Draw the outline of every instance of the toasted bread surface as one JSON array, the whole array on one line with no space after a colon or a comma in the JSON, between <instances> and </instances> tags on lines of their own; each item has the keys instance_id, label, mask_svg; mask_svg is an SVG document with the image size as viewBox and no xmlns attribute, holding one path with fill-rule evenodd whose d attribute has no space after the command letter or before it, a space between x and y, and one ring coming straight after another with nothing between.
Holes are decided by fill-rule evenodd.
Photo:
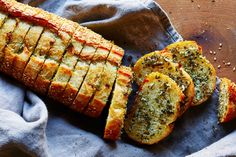
<instances>
[{"instance_id":1,"label":"toasted bread surface","mask_svg":"<svg viewBox=\"0 0 236 157\"><path fill-rule=\"evenodd\" d=\"M95 93L92 99L87 107L84 112L84 114L89 116L92 117L99 117L108 100L108 98L111 93L112 88L115 81L117 72L118 66L120 66L124 53L124 50L115 45L114 44L109 55L107 58L106 63L104 67L103 73L101 77L101 82L100 86Z\"/></svg>"},{"instance_id":2,"label":"toasted bread surface","mask_svg":"<svg viewBox=\"0 0 236 157\"><path fill-rule=\"evenodd\" d=\"M128 98L131 92L131 85L133 77L133 73L131 68L123 66L122 66L118 69L117 76L117 77L114 89L110 107L109 106L109 111L104 132L104 138L108 140L112 140L114 141L119 139L120 137L121 132L123 128L126 111L127 106Z\"/></svg>"},{"instance_id":3,"label":"toasted bread surface","mask_svg":"<svg viewBox=\"0 0 236 157\"><path fill-rule=\"evenodd\" d=\"M17 24L17 21L15 19L9 18L8 18L1 28L0 31L0 62L1 64L4 59L4 54L5 56L3 49L4 51L5 46L9 43L11 39L11 35L15 28Z\"/></svg>"},{"instance_id":4,"label":"toasted bread surface","mask_svg":"<svg viewBox=\"0 0 236 157\"><path fill-rule=\"evenodd\" d=\"M176 83L176 82L166 75L162 74L158 72L154 72L146 76L135 100L135 102L127 116L125 123L125 130L128 136L132 139L142 144L153 144L158 142L164 138L169 135L173 128L173 124L177 118L179 114L180 110L180 104L182 100L183 102L184 95L181 90Z\"/></svg>"},{"instance_id":5,"label":"toasted bread surface","mask_svg":"<svg viewBox=\"0 0 236 157\"><path fill-rule=\"evenodd\" d=\"M16 56L15 56L12 68L12 76L16 79L20 81L21 81L23 72L24 72L24 69L28 62L36 46L41 35L43 31L43 27L39 26L32 26L29 31L28 31L24 40L24 42L22 46L23 47L21 51L20 50Z\"/></svg>"},{"instance_id":6,"label":"toasted bread surface","mask_svg":"<svg viewBox=\"0 0 236 157\"><path fill-rule=\"evenodd\" d=\"M20 20L12 33L11 38L11 40L4 49L4 57L3 62L1 66L2 71L7 74L11 75L12 71L12 68L14 63L15 57L23 48L23 42L26 35L31 26L29 23L25 22L22 22Z\"/></svg>"},{"instance_id":7,"label":"toasted bread surface","mask_svg":"<svg viewBox=\"0 0 236 157\"><path fill-rule=\"evenodd\" d=\"M29 61L26 66L23 73L22 80L27 87L29 87L33 88L34 86L35 79L37 78L38 73L39 73L41 68L43 65L46 58L46 56L48 52L54 43L56 38L55 34L50 31L51 30L46 29L41 36L37 45L34 51L32 56L31 56Z\"/></svg>"},{"instance_id":8,"label":"toasted bread surface","mask_svg":"<svg viewBox=\"0 0 236 157\"><path fill-rule=\"evenodd\" d=\"M163 53L159 51L155 51L157 52L150 53L142 57L135 63L134 68L135 81L136 81L140 86L143 81L146 75L147 75L153 72L159 72L164 74L168 76L174 80L178 85L182 91L185 95L185 98L180 107L181 109L180 114L179 116L183 114L191 105L192 101L194 97L194 84L191 78L188 74L188 73L184 71L178 63L175 63L171 61L171 57L167 57L165 56L172 55L171 53Z\"/></svg>"},{"instance_id":9,"label":"toasted bread surface","mask_svg":"<svg viewBox=\"0 0 236 157\"><path fill-rule=\"evenodd\" d=\"M195 94L192 105L196 106L201 104L207 100L212 94L216 86L216 72L213 66L206 58L201 55L202 51L201 47L196 44L196 42L188 41L184 41L182 42L178 42L170 45L165 48L165 51L170 52L173 54L173 61L179 63L184 69L191 77L194 83Z\"/></svg>"}]
</instances>

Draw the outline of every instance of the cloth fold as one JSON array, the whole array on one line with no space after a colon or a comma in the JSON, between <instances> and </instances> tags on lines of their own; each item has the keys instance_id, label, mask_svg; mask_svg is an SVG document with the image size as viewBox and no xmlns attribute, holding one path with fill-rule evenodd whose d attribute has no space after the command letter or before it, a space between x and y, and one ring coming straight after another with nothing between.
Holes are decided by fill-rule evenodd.
<instances>
[{"instance_id":1,"label":"cloth fold","mask_svg":"<svg viewBox=\"0 0 236 157\"><path fill-rule=\"evenodd\" d=\"M21 157L26 156L36 156L41 157L56 156L65 157L80 156L91 157L96 156L100 157L107 156L133 156L137 157L150 156L185 156L200 150L205 147L215 142L233 131L235 127L229 124L222 125L218 125L216 116L217 96L217 89L210 100L203 105L190 109L181 119L177 121L174 131L167 139L157 144L150 146L144 146L138 145L127 138L125 134L122 135L122 139L113 144L102 139L107 110L104 111L101 118L97 119L88 118L72 111L56 102L50 100L43 97L39 97L3 74L0 74L0 156L6 157L15 156ZM159 5L151 0L142 1L132 0L72 0L22 0L22 2L27 3L33 6L37 6L82 24L101 34L106 38L112 40L117 44L126 50L126 55L123 61L124 64L129 65L136 61L139 57L148 52L161 49L174 42L182 40L182 38L172 25L165 13ZM202 151L214 151L210 156L236 155L228 150L230 145L235 150L236 143L232 140L228 144L227 142L235 136L236 131L224 139ZM225 153L216 153L223 149L220 146L223 140ZM200 152L192 155L197 156L204 154ZM130 64L130 57L130 56L133 58Z\"/></svg>"}]
</instances>

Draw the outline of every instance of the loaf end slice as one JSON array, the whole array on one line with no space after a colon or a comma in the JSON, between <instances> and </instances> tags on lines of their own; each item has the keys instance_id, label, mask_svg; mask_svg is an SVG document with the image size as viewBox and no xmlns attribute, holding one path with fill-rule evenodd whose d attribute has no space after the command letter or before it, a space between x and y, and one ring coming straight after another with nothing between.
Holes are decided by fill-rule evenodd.
<instances>
[{"instance_id":1,"label":"loaf end slice","mask_svg":"<svg viewBox=\"0 0 236 157\"><path fill-rule=\"evenodd\" d=\"M227 122L235 118L236 118L236 84L230 80L226 78L222 78L221 81L220 85L219 98L218 114L218 118L220 123Z\"/></svg>"},{"instance_id":2,"label":"loaf end slice","mask_svg":"<svg viewBox=\"0 0 236 157\"><path fill-rule=\"evenodd\" d=\"M176 83L176 82L166 75L162 74L158 72L154 72L146 76L135 100L135 102L127 116L125 123L125 130L128 136L132 139L142 144L148 144L148 145L156 143L163 139L170 134L173 128L174 123L178 116L180 111L180 103L183 101L184 95L181 90Z\"/></svg>"},{"instance_id":3,"label":"loaf end slice","mask_svg":"<svg viewBox=\"0 0 236 157\"><path fill-rule=\"evenodd\" d=\"M123 128L126 111L127 106L128 98L131 92L131 85L133 77L133 73L131 68L123 66L122 66L118 69L117 74L117 76L112 98L110 108L109 106L109 111L108 115L104 132L104 137L105 139L114 141L119 139L120 137L121 132Z\"/></svg>"}]
</instances>

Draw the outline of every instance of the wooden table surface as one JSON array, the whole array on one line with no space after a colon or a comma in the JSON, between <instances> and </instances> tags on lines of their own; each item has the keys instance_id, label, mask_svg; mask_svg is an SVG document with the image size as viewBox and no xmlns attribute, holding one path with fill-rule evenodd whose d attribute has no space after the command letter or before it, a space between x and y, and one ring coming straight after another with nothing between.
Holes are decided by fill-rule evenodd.
<instances>
[{"instance_id":1,"label":"wooden table surface","mask_svg":"<svg viewBox=\"0 0 236 157\"><path fill-rule=\"evenodd\" d=\"M236 0L156 0L162 7L166 11L175 27L185 40L194 40L198 42L203 48L203 53L216 69L218 76L223 77L227 77L231 79L236 82L236 70L234 70L236 67Z\"/></svg>"}]
</instances>

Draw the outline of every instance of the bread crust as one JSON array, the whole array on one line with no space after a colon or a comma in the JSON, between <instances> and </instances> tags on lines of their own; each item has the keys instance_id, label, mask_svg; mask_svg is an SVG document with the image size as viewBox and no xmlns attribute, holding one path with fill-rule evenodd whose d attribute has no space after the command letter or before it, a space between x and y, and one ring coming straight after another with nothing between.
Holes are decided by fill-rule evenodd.
<instances>
[{"instance_id":1,"label":"bread crust","mask_svg":"<svg viewBox=\"0 0 236 157\"><path fill-rule=\"evenodd\" d=\"M132 90L131 85L133 77L133 73L131 68L123 66L122 66L118 69L117 76L117 77L114 89L110 107L109 106L109 111L108 115L104 132L104 139L110 140L114 141L119 139L123 128L126 111L127 106L128 98Z\"/></svg>"},{"instance_id":2,"label":"bread crust","mask_svg":"<svg viewBox=\"0 0 236 157\"><path fill-rule=\"evenodd\" d=\"M39 26L32 26L26 35L25 40L24 38L23 50L21 51L15 56L12 68L12 76L16 79L20 81L22 80L22 75L24 71L25 67L27 64L36 46L43 31L43 27Z\"/></svg>"},{"instance_id":3,"label":"bread crust","mask_svg":"<svg viewBox=\"0 0 236 157\"><path fill-rule=\"evenodd\" d=\"M173 55L173 61L179 63L184 69L191 77L194 83L195 89L195 94L192 105L194 106L199 105L206 101L212 94L216 86L216 72L214 68L210 62L204 57L202 55L202 49L196 42L192 41L181 41L183 42L178 42L170 45L166 47L164 51L171 52Z\"/></svg>"},{"instance_id":4,"label":"bread crust","mask_svg":"<svg viewBox=\"0 0 236 157\"><path fill-rule=\"evenodd\" d=\"M236 84L230 80L226 78L222 78L221 81L220 85L219 98L218 115L219 122L222 123L227 122L231 120L236 118Z\"/></svg>"},{"instance_id":5,"label":"bread crust","mask_svg":"<svg viewBox=\"0 0 236 157\"><path fill-rule=\"evenodd\" d=\"M9 17L3 25L0 31L0 63L2 63L4 59L4 57L5 55L3 50L8 43L9 43L11 39L11 35L14 30L15 26L16 28L17 22L17 21L13 19L10 18ZM1 67L0 70L2 70Z\"/></svg>"},{"instance_id":6,"label":"bread crust","mask_svg":"<svg viewBox=\"0 0 236 157\"><path fill-rule=\"evenodd\" d=\"M47 94L48 90L50 87L52 80L54 76L57 71L66 50L66 49L71 41L72 36L76 29L77 24L73 26L75 27L71 27L70 34L60 29L62 28L59 29L58 36L54 44L50 49L47 56L49 57L44 61L44 66L43 64L42 68L35 81L34 88L38 90L36 91L41 94ZM61 27L63 27L64 30L65 29L65 27L69 24L61 22L63 23ZM57 99L55 98L54 98L55 100Z\"/></svg>"},{"instance_id":7,"label":"bread crust","mask_svg":"<svg viewBox=\"0 0 236 157\"><path fill-rule=\"evenodd\" d=\"M105 107L112 89L114 83L116 78L116 75L118 67L121 63L122 57L123 59L124 50L117 47L114 44L109 55L106 62L101 80L101 84L100 87L95 93L92 99L87 107L84 112L84 114L89 116L92 117L99 117L102 112L104 107ZM117 51L118 53L120 55L117 55ZM112 60L113 56L115 56L114 59L113 58Z\"/></svg>"},{"instance_id":8,"label":"bread crust","mask_svg":"<svg viewBox=\"0 0 236 157\"><path fill-rule=\"evenodd\" d=\"M26 35L31 26L31 25L25 22L21 22L20 20L12 33L11 37L11 41L6 45L3 51L4 51L4 58L2 63L0 67L1 70L6 74L11 75L15 57L19 52L20 51L22 50L23 46L23 42Z\"/></svg>"},{"instance_id":9,"label":"bread crust","mask_svg":"<svg viewBox=\"0 0 236 157\"><path fill-rule=\"evenodd\" d=\"M171 61L172 59L172 54L170 53L164 53L161 51L156 51L151 53L147 54L142 57L135 63L134 68L135 81L140 85L141 85L146 75L147 75L152 72L159 72L164 74L168 76L174 80L178 85L184 94L185 98L180 107L181 109L180 113L179 117L180 116L191 106L194 96L194 84L191 78L188 73L184 71L182 67L178 64Z\"/></svg>"},{"instance_id":10,"label":"bread crust","mask_svg":"<svg viewBox=\"0 0 236 157\"><path fill-rule=\"evenodd\" d=\"M49 30L44 30L43 34L42 34L36 47L34 51L32 56L31 56L29 61L26 66L23 73L22 80L24 84L28 87L29 87L34 90L33 88L34 86L34 84L39 72L43 65L47 54L50 48L51 48L55 41L55 34L53 33Z\"/></svg>"},{"instance_id":11,"label":"bread crust","mask_svg":"<svg viewBox=\"0 0 236 157\"><path fill-rule=\"evenodd\" d=\"M181 90L176 83L176 82L166 75L162 74L158 72L153 72L145 77L143 83L135 100L135 104L132 107L126 118L125 123L125 130L128 136L132 139L142 144L146 144L150 145L158 142L165 138L172 131L174 123L178 117L180 110L180 103L183 101L184 95Z\"/></svg>"}]
</instances>

